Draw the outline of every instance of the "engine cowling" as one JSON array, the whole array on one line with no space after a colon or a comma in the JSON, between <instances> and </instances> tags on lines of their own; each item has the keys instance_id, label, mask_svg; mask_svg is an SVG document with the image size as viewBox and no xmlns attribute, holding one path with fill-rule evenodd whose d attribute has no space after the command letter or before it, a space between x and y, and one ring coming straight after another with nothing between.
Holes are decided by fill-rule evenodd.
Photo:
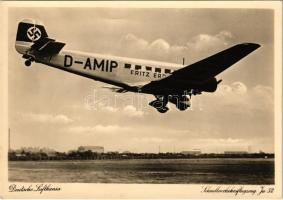
<instances>
[{"instance_id":1,"label":"engine cowling","mask_svg":"<svg viewBox=\"0 0 283 200\"><path fill-rule=\"evenodd\" d=\"M209 80L200 85L200 89L205 92L215 92L217 88L217 86L221 81L222 80L218 81L217 80L216 78L213 78Z\"/></svg>"}]
</instances>

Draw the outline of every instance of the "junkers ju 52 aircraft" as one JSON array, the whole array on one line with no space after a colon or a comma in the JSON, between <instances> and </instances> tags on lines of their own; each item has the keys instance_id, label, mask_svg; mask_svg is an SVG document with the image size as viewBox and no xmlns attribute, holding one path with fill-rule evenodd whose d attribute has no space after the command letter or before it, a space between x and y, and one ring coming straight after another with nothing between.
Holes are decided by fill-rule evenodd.
<instances>
[{"instance_id":1,"label":"junkers ju 52 aircraft","mask_svg":"<svg viewBox=\"0 0 283 200\"><path fill-rule=\"evenodd\" d=\"M43 24L34 20L26 19L18 23L18 27L15 46L18 53L23 54L26 66L30 66L32 62L40 63L68 72L98 81L113 85L115 87L108 87L118 93L130 92L150 94L154 95L157 99L148 104L157 109L159 112L164 113L169 110L167 106L168 102L175 104L179 110L186 110L190 105L190 100L192 95L197 95L203 92L215 92L220 81L214 77L261 46L259 44L251 43L244 43L238 44L188 66L169 63L156 62L144 60L103 55L64 50L65 43L59 42L49 38ZM145 84L138 84L145 81Z\"/></svg>"}]
</instances>

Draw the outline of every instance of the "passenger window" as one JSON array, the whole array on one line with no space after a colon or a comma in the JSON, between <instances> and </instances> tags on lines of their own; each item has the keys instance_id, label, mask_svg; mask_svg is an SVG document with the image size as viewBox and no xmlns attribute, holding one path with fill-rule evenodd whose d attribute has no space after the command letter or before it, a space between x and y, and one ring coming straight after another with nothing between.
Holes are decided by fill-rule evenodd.
<instances>
[{"instance_id":1,"label":"passenger window","mask_svg":"<svg viewBox=\"0 0 283 200\"><path fill-rule=\"evenodd\" d=\"M130 69L131 68L131 64L127 64L126 62L125 67L125 68Z\"/></svg>"},{"instance_id":2,"label":"passenger window","mask_svg":"<svg viewBox=\"0 0 283 200\"><path fill-rule=\"evenodd\" d=\"M135 65L135 69L138 70L142 69L141 68L141 66L139 65Z\"/></svg>"},{"instance_id":3,"label":"passenger window","mask_svg":"<svg viewBox=\"0 0 283 200\"><path fill-rule=\"evenodd\" d=\"M146 70L149 71L153 70L152 69L152 67L146 66Z\"/></svg>"},{"instance_id":4,"label":"passenger window","mask_svg":"<svg viewBox=\"0 0 283 200\"><path fill-rule=\"evenodd\" d=\"M172 71L169 69L165 69L165 73L170 73Z\"/></svg>"},{"instance_id":5,"label":"passenger window","mask_svg":"<svg viewBox=\"0 0 283 200\"><path fill-rule=\"evenodd\" d=\"M161 73L161 68L155 68L155 72Z\"/></svg>"}]
</instances>

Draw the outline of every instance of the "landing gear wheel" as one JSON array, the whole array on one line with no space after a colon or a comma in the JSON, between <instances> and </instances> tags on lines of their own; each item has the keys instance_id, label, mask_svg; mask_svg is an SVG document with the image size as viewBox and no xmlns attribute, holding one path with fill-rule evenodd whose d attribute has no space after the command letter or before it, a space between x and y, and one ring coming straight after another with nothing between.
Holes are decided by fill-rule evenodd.
<instances>
[{"instance_id":1,"label":"landing gear wheel","mask_svg":"<svg viewBox=\"0 0 283 200\"><path fill-rule=\"evenodd\" d=\"M33 61L34 63L35 59L34 57L30 57L29 59L32 63Z\"/></svg>"},{"instance_id":2,"label":"landing gear wheel","mask_svg":"<svg viewBox=\"0 0 283 200\"><path fill-rule=\"evenodd\" d=\"M175 106L181 111L182 111L186 110L189 106L190 108L190 103L189 102L185 103L180 102L180 103Z\"/></svg>"},{"instance_id":3,"label":"landing gear wheel","mask_svg":"<svg viewBox=\"0 0 283 200\"><path fill-rule=\"evenodd\" d=\"M163 113L167 112L170 109L167 107L166 106L168 102L168 97L161 95L155 95L156 98L157 99L149 103L149 105L155 108L158 112Z\"/></svg>"},{"instance_id":4,"label":"landing gear wheel","mask_svg":"<svg viewBox=\"0 0 283 200\"><path fill-rule=\"evenodd\" d=\"M26 66L30 66L31 65L31 61L30 60L26 60L25 63Z\"/></svg>"},{"instance_id":5,"label":"landing gear wheel","mask_svg":"<svg viewBox=\"0 0 283 200\"><path fill-rule=\"evenodd\" d=\"M157 109L157 108L161 108L163 106L163 102L159 100L155 100L151 102L150 101L149 105Z\"/></svg>"},{"instance_id":6,"label":"landing gear wheel","mask_svg":"<svg viewBox=\"0 0 283 200\"><path fill-rule=\"evenodd\" d=\"M161 113L165 113L170 109L167 107L163 107L161 108L157 108L157 111Z\"/></svg>"}]
</instances>

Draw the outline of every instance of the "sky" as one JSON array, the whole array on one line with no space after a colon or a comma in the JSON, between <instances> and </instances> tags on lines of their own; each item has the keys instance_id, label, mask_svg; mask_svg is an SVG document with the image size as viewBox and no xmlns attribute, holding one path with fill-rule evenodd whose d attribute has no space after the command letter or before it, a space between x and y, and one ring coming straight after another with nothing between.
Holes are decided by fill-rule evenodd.
<instances>
[{"instance_id":1,"label":"sky","mask_svg":"<svg viewBox=\"0 0 283 200\"><path fill-rule=\"evenodd\" d=\"M8 52L9 94L9 125L11 132L11 148L16 149L22 147L48 147L60 151L68 151L84 145L103 146L106 151L156 152L177 152L199 148L203 152L221 152L231 150L245 151L249 149L253 152L263 151L274 152L274 87L273 14L272 10L256 9L215 9L123 8L9 8ZM147 104L155 98L150 95L139 95L131 93L117 94L103 88L106 84L98 82L35 63L29 68L24 66L24 61L14 48L17 25L23 18L31 18L43 21L49 37L66 43L65 49L167 62L182 63L183 56L188 65L236 44L246 42L259 43L261 47L216 77L223 80L215 93L206 93L192 98L192 108L180 113L173 104L167 113L161 114Z\"/></svg>"}]
</instances>

